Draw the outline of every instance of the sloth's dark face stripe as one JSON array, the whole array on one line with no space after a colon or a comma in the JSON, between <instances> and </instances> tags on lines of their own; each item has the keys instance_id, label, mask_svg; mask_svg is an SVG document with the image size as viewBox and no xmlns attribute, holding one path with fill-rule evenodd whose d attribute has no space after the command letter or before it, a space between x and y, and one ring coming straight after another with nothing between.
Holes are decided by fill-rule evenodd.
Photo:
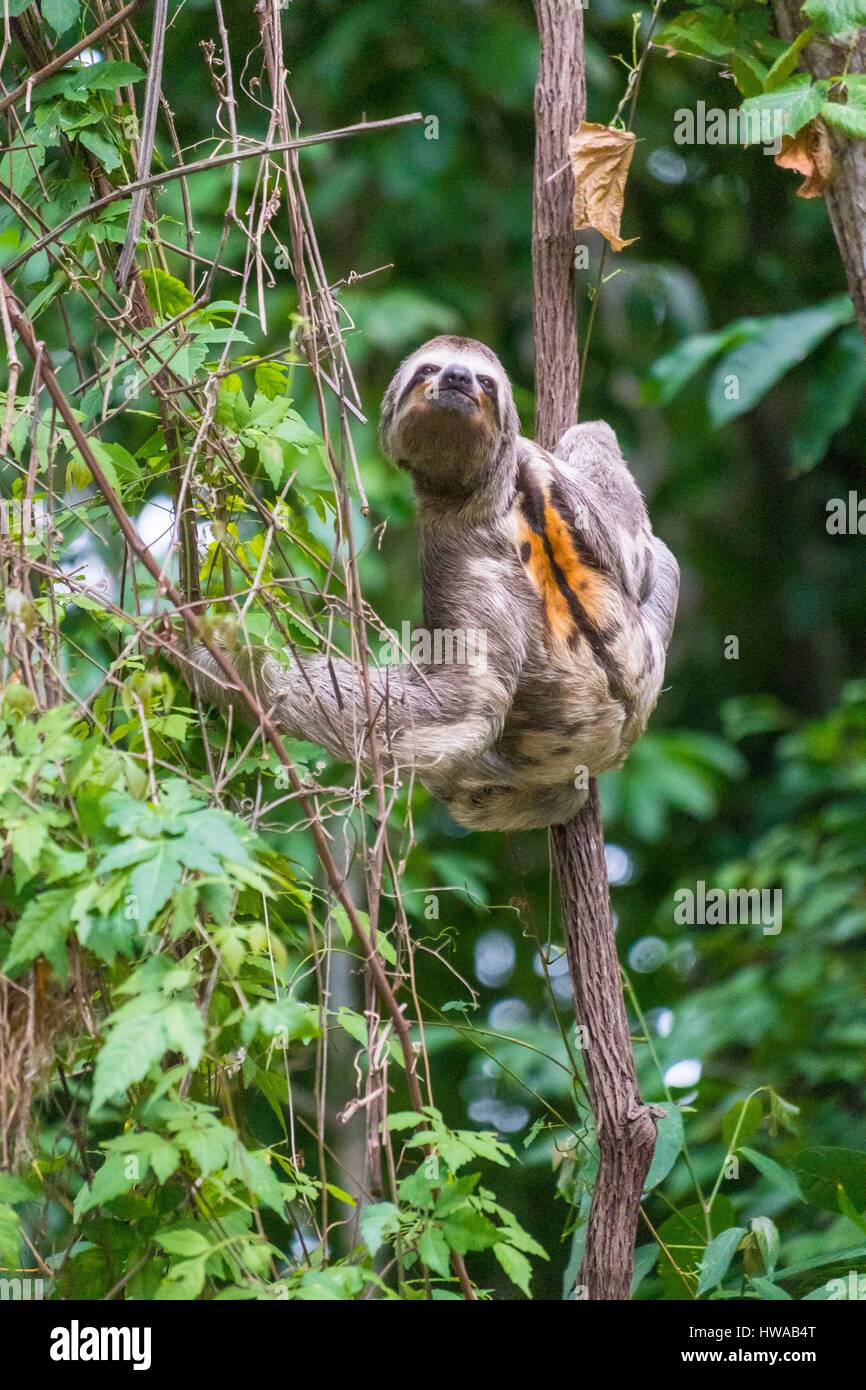
<instances>
[{"instance_id":1,"label":"sloth's dark face stripe","mask_svg":"<svg viewBox=\"0 0 866 1390\"><path fill-rule=\"evenodd\" d=\"M418 384L420 379L414 371L406 385L401 392L397 401L395 410L395 414L398 414L407 400Z\"/></svg>"},{"instance_id":2,"label":"sloth's dark face stripe","mask_svg":"<svg viewBox=\"0 0 866 1390\"><path fill-rule=\"evenodd\" d=\"M416 366L406 384L401 390L394 407L394 416L398 417L402 409L418 385L426 381L433 385L444 368L437 368L437 376L419 376L419 370ZM480 386L476 387L482 406L487 405L492 412L497 431L501 431L503 427L503 407L500 399L501 387L499 381L492 377L496 383L493 395L485 391ZM478 380L472 371L473 385ZM459 364L459 356L455 354L454 362Z\"/></svg>"}]
</instances>

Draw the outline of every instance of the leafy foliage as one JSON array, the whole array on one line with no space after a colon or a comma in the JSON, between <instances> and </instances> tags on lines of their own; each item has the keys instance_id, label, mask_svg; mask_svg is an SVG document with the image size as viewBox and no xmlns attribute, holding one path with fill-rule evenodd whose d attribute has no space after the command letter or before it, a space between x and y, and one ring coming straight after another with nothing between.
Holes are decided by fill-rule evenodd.
<instances>
[{"instance_id":1,"label":"leafy foliage","mask_svg":"<svg viewBox=\"0 0 866 1390\"><path fill-rule=\"evenodd\" d=\"M427 1104L410 1112L402 1049L366 991L351 923L316 869L307 816L270 750L200 709L159 651L165 602L149 572L131 560L68 427L26 370L10 391L10 450L4 462L4 688L0 710L0 963L5 1007L26 999L34 1049L5 1094L0 1259L10 1269L27 1262L25 1234L48 1262L57 1298L456 1298L455 1256L492 1297L572 1296L597 1158L543 838L467 837L419 790L395 789L387 841L394 868L358 914L406 1004ZM603 787L614 904L643 1095L657 1103L659 1136L638 1235L636 1298L828 1298L833 1278L866 1269L863 1115L865 694L862 684L862 562L856 537L827 537L825 502L860 485L865 358L821 204L793 200L788 176L756 149L679 147L673 135L677 107L728 106L734 83L746 110L787 111L790 132L812 118L861 136L862 79L816 84L800 70L803 38L790 47L774 34L769 5L683 6L655 35L681 62L652 53L643 76L625 213L638 238L598 293L598 246L578 279L581 325L597 311L581 409L613 421L686 576L668 683L652 730ZM248 640L278 652L357 649L346 528L353 528L369 641L420 609L407 481L381 463L373 439L374 406L397 356L434 331L467 331L490 342L509 364L527 430L531 416L529 233L535 40L525 5L409 7L366 1L280 11L305 131L333 129L368 114L421 110L439 122L303 151L306 190L369 424L349 415L370 514L363 512L331 393L324 421L305 350L309 311L293 275L285 202L265 219L258 158L238 165L238 216L263 216L258 250L232 220L222 241L231 174L215 167L188 178L196 261L189 260L180 183L153 195L138 243L137 321L111 278L132 207L128 196L89 206L134 179L145 64L113 47L36 85L0 161L0 258L114 493L175 581L184 577L170 532L187 464L205 626L236 651ZM380 827L370 798L318 749L290 741L289 751L349 879L361 883ZM175 12L163 83L183 150L216 148L212 74L189 58L216 27L200 8ZM677 922L673 896L699 879L727 890L782 890L783 929ZM630 6L587 11L591 119L608 122L622 90L616 54L632 47ZM67 47L98 20L92 6L42 0L41 41ZM866 21L857 3L807 0L815 33L836 36ZM229 16L235 69L260 38L251 9ZM242 100L244 137L264 138L268 112ZM154 171L179 162L167 126L159 125ZM24 525L25 499L48 524ZM208 261L224 265L204 291ZM15 44L16 75L31 70Z\"/></svg>"}]
</instances>

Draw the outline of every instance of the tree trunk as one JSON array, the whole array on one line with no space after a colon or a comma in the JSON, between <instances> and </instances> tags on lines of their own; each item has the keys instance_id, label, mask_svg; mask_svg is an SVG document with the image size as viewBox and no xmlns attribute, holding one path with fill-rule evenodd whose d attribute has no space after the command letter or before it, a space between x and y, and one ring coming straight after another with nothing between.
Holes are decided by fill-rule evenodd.
<instances>
[{"instance_id":1,"label":"tree trunk","mask_svg":"<svg viewBox=\"0 0 866 1390\"><path fill-rule=\"evenodd\" d=\"M636 1226L642 1189L653 1156L657 1131L651 1109L641 1102L634 1064L611 914L597 786L593 780L585 809L569 824L553 828L552 835L568 959L573 985L576 1017L584 1030L583 1053L599 1145L600 1161L592 1196L584 1256L577 1282L585 1296L594 1300L627 1300L630 1294Z\"/></svg>"},{"instance_id":2,"label":"tree trunk","mask_svg":"<svg viewBox=\"0 0 866 1390\"><path fill-rule=\"evenodd\" d=\"M835 178L824 194L829 215L842 260L861 333L866 339L866 141L848 139L834 128L828 128L836 169ZM827 41L810 43L803 52L803 62L807 71L816 79L829 78L846 70L850 73L866 73L866 29L860 29L852 46ZM776 22L780 37L789 43L808 25L801 12L800 0L776 0L775 8Z\"/></svg>"},{"instance_id":3,"label":"tree trunk","mask_svg":"<svg viewBox=\"0 0 866 1390\"><path fill-rule=\"evenodd\" d=\"M574 0L535 0L542 47L534 100L536 128L532 241L534 334L536 363L536 439L544 448L552 449L567 428L577 421L579 370L574 293L575 238L572 213L573 181L561 168L568 164L567 145L569 137L585 116L586 102L583 38L583 11Z\"/></svg>"},{"instance_id":4,"label":"tree trunk","mask_svg":"<svg viewBox=\"0 0 866 1390\"><path fill-rule=\"evenodd\" d=\"M560 891L563 925L578 1023L584 1026L586 1072L600 1150L600 1163L591 1203L584 1256L577 1282L582 1294L592 1300L627 1300L630 1292L635 1232L643 1183L652 1158L656 1132L650 1108L640 1103L611 916L597 788L593 782L586 806L572 822L553 830L553 851ZM567 139L586 114L582 8L573 0L535 0L542 47L535 97L536 137L533 222L534 325L536 360L536 439L550 449L576 419L579 373L574 296L574 240L571 178L558 172L567 164Z\"/></svg>"}]
</instances>

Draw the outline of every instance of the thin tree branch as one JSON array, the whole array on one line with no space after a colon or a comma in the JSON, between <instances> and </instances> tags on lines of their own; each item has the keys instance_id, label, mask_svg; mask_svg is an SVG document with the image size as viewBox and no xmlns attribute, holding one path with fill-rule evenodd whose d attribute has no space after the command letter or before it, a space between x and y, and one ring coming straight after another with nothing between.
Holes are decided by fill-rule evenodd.
<instances>
[{"instance_id":1,"label":"thin tree branch","mask_svg":"<svg viewBox=\"0 0 866 1390\"><path fill-rule=\"evenodd\" d=\"M123 185L96 199L69 216L36 241L23 253L9 261L4 269L7 276L23 264L41 249L60 238L70 228L103 208L140 190L155 187L203 171L232 164L236 161L264 157L351 137L356 135L400 126L424 120L421 112L375 121L357 123L351 126L271 145L258 145L221 155L215 155L151 175L146 179Z\"/></svg>"},{"instance_id":2,"label":"thin tree branch","mask_svg":"<svg viewBox=\"0 0 866 1390\"><path fill-rule=\"evenodd\" d=\"M150 176L162 79L165 33L167 18L167 0L156 0L141 128L137 167L137 181L143 184ZM115 272L115 282L120 289L127 281L134 259L148 194L148 187L142 187L133 194L124 241Z\"/></svg>"}]
</instances>

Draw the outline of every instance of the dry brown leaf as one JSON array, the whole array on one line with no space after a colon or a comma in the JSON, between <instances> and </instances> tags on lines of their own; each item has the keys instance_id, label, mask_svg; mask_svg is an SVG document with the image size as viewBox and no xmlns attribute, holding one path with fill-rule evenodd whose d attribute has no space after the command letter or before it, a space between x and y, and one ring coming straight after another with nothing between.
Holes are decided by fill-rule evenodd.
<instances>
[{"instance_id":1,"label":"dry brown leaf","mask_svg":"<svg viewBox=\"0 0 866 1390\"><path fill-rule=\"evenodd\" d=\"M635 138L633 133L605 125L584 121L569 138L568 151L575 179L574 208L574 225L576 230L595 229L603 235L616 252L638 238L623 240L620 235L626 180L634 150Z\"/></svg>"},{"instance_id":2,"label":"dry brown leaf","mask_svg":"<svg viewBox=\"0 0 866 1390\"><path fill-rule=\"evenodd\" d=\"M804 182L797 191L797 196L805 198L821 197L833 173L833 156L826 125L820 118L815 118L793 136L786 135L782 137L780 152L775 157L774 162L780 167L794 170L806 176Z\"/></svg>"}]
</instances>

